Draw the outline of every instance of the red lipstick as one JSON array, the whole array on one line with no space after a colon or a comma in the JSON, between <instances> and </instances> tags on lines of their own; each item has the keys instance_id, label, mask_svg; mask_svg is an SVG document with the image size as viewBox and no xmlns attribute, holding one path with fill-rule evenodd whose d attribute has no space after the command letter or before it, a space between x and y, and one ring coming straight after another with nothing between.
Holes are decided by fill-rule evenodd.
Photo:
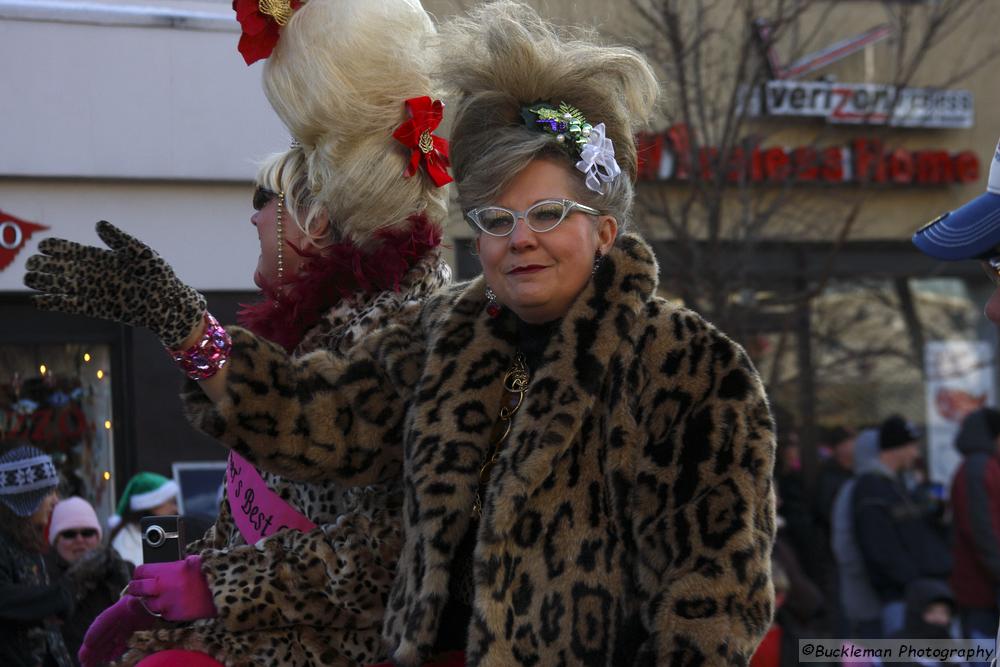
<instances>
[{"instance_id":1,"label":"red lipstick","mask_svg":"<svg viewBox=\"0 0 1000 667\"><path fill-rule=\"evenodd\" d=\"M522 274L535 273L548 267L538 265L527 265L515 267L507 273L513 275L518 274Z\"/></svg>"}]
</instances>

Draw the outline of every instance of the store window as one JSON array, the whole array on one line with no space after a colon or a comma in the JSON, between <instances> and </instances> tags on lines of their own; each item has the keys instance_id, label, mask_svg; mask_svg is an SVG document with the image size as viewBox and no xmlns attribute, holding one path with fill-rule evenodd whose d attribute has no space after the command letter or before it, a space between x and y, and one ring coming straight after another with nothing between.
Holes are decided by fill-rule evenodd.
<instances>
[{"instance_id":1,"label":"store window","mask_svg":"<svg viewBox=\"0 0 1000 667\"><path fill-rule=\"evenodd\" d=\"M50 454L61 472L63 481L60 491L63 496L78 495L93 503L102 522L112 513L114 457L114 417L112 407L111 346L98 344L0 344L0 446L8 447L16 442L27 442Z\"/></svg>"}]
</instances>

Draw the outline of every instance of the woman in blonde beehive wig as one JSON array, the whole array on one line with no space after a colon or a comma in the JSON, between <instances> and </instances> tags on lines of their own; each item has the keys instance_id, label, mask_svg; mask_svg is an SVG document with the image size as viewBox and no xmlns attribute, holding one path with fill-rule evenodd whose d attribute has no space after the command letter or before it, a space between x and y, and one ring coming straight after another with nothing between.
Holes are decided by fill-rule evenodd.
<instances>
[{"instance_id":1,"label":"woman in blonde beehive wig","mask_svg":"<svg viewBox=\"0 0 1000 667\"><path fill-rule=\"evenodd\" d=\"M434 25L416 0L309 0L293 12L263 70L266 96L294 138L291 148L264 159L258 171L250 221L260 240L260 254L254 276L265 298L240 312L240 323L254 333L262 346L275 342L297 358L319 350L342 355L401 311L411 307L450 281L450 272L439 251L447 191L423 167L408 176L407 167L416 149L393 137L410 116L412 98L434 97L426 50ZM121 657L122 664L175 660L174 665L216 661L226 665L369 665L387 656L380 636L386 598L399 550L401 489L398 464L377 482L362 487L313 479L310 484L259 469L233 453L217 521L203 538L188 546L188 558L178 564L142 565L126 596L93 625L81 657L86 667ZM193 382L184 392L187 412L195 424L232 447L230 433L218 430L218 413ZM176 623L150 630L153 619L137 601ZM307 392L301 400L334 419L333 413ZM399 438L383 444L387 451L402 447ZM260 395L259 411L265 412L271 399ZM187 602L172 605L161 601L170 596Z\"/></svg>"}]
</instances>

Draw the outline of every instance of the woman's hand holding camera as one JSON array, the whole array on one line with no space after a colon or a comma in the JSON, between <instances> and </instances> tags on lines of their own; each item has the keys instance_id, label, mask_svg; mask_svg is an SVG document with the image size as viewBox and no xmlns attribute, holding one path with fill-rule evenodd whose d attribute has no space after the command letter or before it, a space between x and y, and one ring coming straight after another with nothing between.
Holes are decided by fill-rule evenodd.
<instances>
[{"instance_id":1,"label":"woman's hand holding camera","mask_svg":"<svg viewBox=\"0 0 1000 667\"><path fill-rule=\"evenodd\" d=\"M181 561L138 565L122 598L99 615L88 630L78 655L82 667L97 667L117 659L126 651L129 639L134 632L150 629L158 618L170 621L186 621L214 617L218 614L205 578L201 571L201 556L193 555Z\"/></svg>"},{"instance_id":2,"label":"woman's hand holding camera","mask_svg":"<svg viewBox=\"0 0 1000 667\"><path fill-rule=\"evenodd\" d=\"M181 561L145 564L137 567L126 591L131 595L138 597L151 614L158 615L168 621L189 621L199 619L216 617L217 611L207 582L201 571L201 556L192 555Z\"/></svg>"}]
</instances>

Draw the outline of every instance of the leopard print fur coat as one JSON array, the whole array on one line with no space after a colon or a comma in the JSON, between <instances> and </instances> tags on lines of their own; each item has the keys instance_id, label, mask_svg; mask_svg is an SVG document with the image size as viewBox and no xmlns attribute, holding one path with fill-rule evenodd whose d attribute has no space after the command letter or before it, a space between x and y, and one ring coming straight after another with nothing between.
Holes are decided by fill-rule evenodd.
<instances>
[{"instance_id":1,"label":"leopard print fur coat","mask_svg":"<svg viewBox=\"0 0 1000 667\"><path fill-rule=\"evenodd\" d=\"M187 550L202 555L202 567L219 613L217 618L136 633L123 663L131 665L152 652L174 647L204 651L229 666L256 665L368 665L385 659L380 633L386 599L401 546L400 489L398 484L345 487L326 480L300 482L262 470L267 486L319 526L311 532L283 531L248 546L235 525L227 499L221 501L219 518L206 535ZM345 302L331 309L305 336L293 356L320 349L341 353L397 316L398 312L451 282L451 271L436 250L413 266L404 278L399 292L382 292L366 300ZM195 422L212 406L198 386L190 382L184 395L186 409Z\"/></svg>"},{"instance_id":2,"label":"leopard print fur coat","mask_svg":"<svg viewBox=\"0 0 1000 667\"><path fill-rule=\"evenodd\" d=\"M657 297L657 266L649 245L633 235L622 235L560 324L544 352L485 491L473 562L475 587L466 663L473 666L552 665L745 665L768 626L774 609L769 557L775 529L773 422L759 377L743 350L698 315ZM291 360L282 349L236 328L226 396L201 425L265 468L316 481L332 478L351 485L392 482L402 474L404 490L404 543L382 630L395 663L415 667L431 652L448 592L452 557L468 526L479 474L502 395L502 378L516 351L516 322L509 311L493 319L486 314L485 282L481 279L451 287L400 314L397 322L366 338L345 357L319 352Z\"/></svg>"}]
</instances>

